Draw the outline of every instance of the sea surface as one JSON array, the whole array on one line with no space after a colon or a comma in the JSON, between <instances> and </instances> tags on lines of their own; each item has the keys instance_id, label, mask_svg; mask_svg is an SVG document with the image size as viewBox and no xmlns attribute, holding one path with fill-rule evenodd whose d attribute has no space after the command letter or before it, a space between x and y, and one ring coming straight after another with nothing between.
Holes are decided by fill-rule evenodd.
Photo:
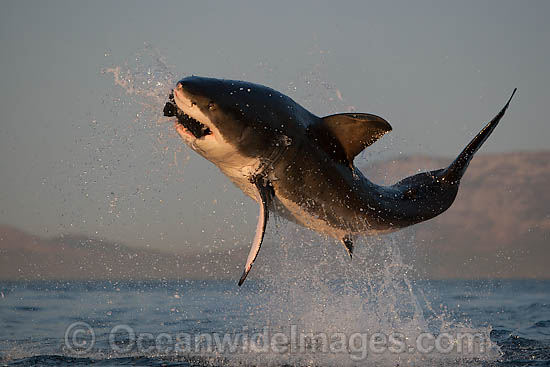
<instances>
[{"instance_id":1,"label":"sea surface","mask_svg":"<svg viewBox=\"0 0 550 367\"><path fill-rule=\"evenodd\" d=\"M319 299L303 303L309 310L295 309L294 294L286 294L279 288L273 289L269 282L252 280L239 289L233 281L80 281L76 282L58 281L0 282L0 362L12 366L45 365L154 365L158 366L309 365L410 365L539 366L550 365L550 281L525 280L445 281L411 281L421 314L409 309L400 309L402 300L395 299L396 304L385 303L378 309L364 306L370 300L356 299L361 292L338 293L348 287L341 282L326 282L320 293L347 300L342 303ZM380 352L387 333L386 346L391 346L389 333L401 333L407 336L426 329L432 331L434 339L427 334L423 334L425 348L421 351L409 349ZM458 329L490 338L482 351L457 351L456 344L445 344ZM314 331L327 336L316 344L305 337L301 343L299 336L302 331ZM442 334L438 344L441 350L435 350L435 340ZM237 348L230 349L231 342L238 344ZM313 295L318 285L311 285ZM298 297L308 297L308 293L301 293ZM434 314L437 325L432 327ZM372 344L371 337L377 333Z\"/></svg>"}]
</instances>

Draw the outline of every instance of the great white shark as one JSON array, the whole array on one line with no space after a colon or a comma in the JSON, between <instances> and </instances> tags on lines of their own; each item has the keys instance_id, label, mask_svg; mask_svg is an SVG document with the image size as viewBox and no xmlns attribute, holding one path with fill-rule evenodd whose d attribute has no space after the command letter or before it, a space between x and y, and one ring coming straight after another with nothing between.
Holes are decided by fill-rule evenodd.
<instances>
[{"instance_id":1,"label":"great white shark","mask_svg":"<svg viewBox=\"0 0 550 367\"><path fill-rule=\"evenodd\" d=\"M195 151L214 164L248 196L259 203L259 217L254 238L239 285L244 282L260 250L270 211L301 225L339 240L351 257L353 253L353 241L356 236L388 233L436 217L450 207L456 197L461 179L474 155L490 135L504 115L516 90L502 109L470 142L448 167L421 173L405 178L390 186L377 185L366 178L354 165L354 157L393 128L383 117L365 113L344 113L321 117L316 116L282 93L265 86L243 81L192 76L181 79L173 90L164 108L164 116L177 116L175 128L185 143Z\"/></svg>"}]
</instances>

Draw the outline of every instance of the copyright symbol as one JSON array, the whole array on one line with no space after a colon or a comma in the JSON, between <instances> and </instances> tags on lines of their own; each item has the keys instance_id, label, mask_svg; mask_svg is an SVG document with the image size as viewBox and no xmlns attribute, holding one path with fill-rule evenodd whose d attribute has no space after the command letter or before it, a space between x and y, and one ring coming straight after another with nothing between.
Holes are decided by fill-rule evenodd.
<instances>
[{"instance_id":1,"label":"copyright symbol","mask_svg":"<svg viewBox=\"0 0 550 367\"><path fill-rule=\"evenodd\" d=\"M94 331L91 326L87 323L81 321L73 323L67 327L64 338L65 346L69 351L75 354L83 354L89 352L93 347L95 343L95 335Z\"/></svg>"}]
</instances>

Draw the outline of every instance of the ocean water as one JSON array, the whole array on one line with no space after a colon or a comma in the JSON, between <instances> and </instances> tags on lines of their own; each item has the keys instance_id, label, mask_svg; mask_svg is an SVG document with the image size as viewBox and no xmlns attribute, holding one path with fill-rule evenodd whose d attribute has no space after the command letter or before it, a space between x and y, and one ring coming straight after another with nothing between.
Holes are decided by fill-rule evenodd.
<instances>
[{"instance_id":1,"label":"ocean water","mask_svg":"<svg viewBox=\"0 0 550 367\"><path fill-rule=\"evenodd\" d=\"M75 365L241 366L533 366L550 365L550 281L534 280L418 280L410 275L411 269L401 257L400 238L389 236L359 248L352 267L344 256L333 256L332 247L305 242L284 244L272 255L274 262L259 276L253 276L239 289L235 280L211 281L36 281L0 283L0 362L12 366L49 365Z\"/></svg>"}]
</instances>

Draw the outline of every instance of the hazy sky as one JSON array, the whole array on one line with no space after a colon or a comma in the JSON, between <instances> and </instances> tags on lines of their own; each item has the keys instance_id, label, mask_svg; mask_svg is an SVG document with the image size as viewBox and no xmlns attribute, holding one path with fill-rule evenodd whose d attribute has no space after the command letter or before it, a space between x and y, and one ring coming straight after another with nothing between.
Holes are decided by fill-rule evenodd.
<instances>
[{"instance_id":1,"label":"hazy sky","mask_svg":"<svg viewBox=\"0 0 550 367\"><path fill-rule=\"evenodd\" d=\"M453 157L502 106L515 86L519 91L507 115L481 152L549 149L550 47L550 1L395 1L321 2L273 1L269 2L149 1L16 1L0 2L0 223L13 225L36 234L86 233L135 245L177 249L227 242L228 246L251 241L258 208L211 165L183 147L169 123L152 119L162 111L162 100L126 94L102 68L117 67L132 74L134 81L147 80L148 70L153 81L173 81L189 74L244 79L267 84L291 96L315 113L323 115L353 106L358 111L380 114L390 122L395 130L370 149L372 158L413 153ZM138 85L138 92L164 93L168 85ZM146 112L138 102L145 100L151 106Z\"/></svg>"}]
</instances>

